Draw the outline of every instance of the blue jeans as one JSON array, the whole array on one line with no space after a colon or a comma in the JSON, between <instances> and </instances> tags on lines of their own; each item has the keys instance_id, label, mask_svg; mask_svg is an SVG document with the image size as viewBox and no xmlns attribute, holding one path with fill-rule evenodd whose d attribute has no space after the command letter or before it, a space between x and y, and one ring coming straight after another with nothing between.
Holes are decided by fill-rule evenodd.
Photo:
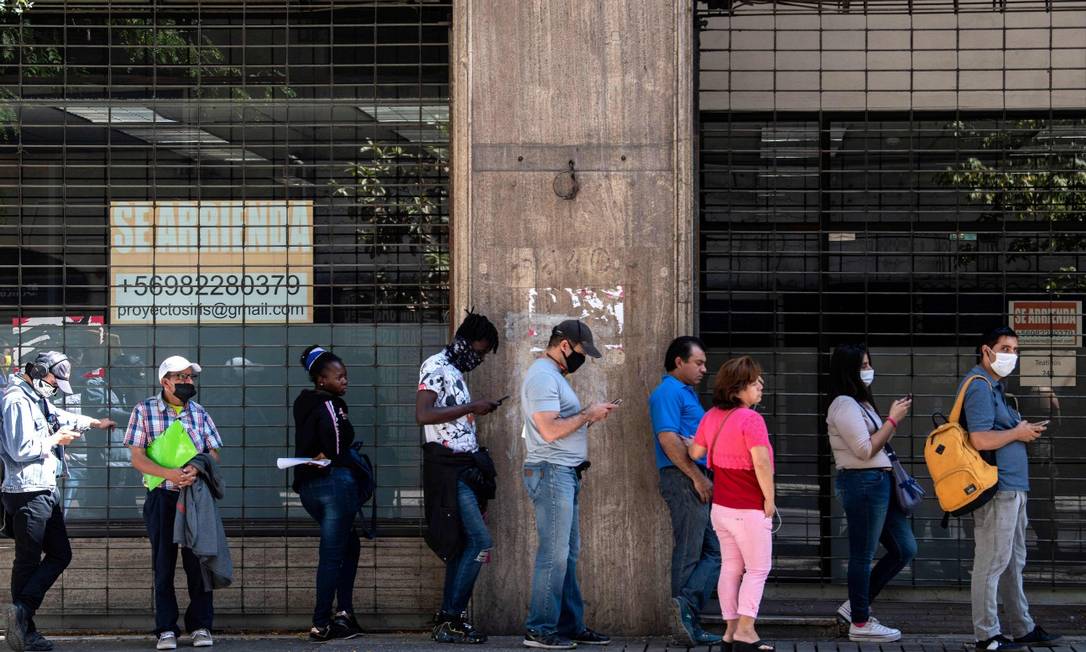
<instances>
[{"instance_id":1,"label":"blue jeans","mask_svg":"<svg viewBox=\"0 0 1086 652\"><path fill-rule=\"evenodd\" d=\"M893 474L879 470L846 470L838 470L835 484L847 518L849 545L848 590L853 622L864 623L870 619L870 605L881 591L914 557L917 551L917 544L906 514L898 506L892 495ZM872 568L871 564L880 541L888 552Z\"/></svg>"},{"instance_id":2,"label":"blue jeans","mask_svg":"<svg viewBox=\"0 0 1086 652\"><path fill-rule=\"evenodd\" d=\"M458 504L462 526L465 536L465 546L460 555L447 561L442 607L443 612L450 614L459 614L465 611L483 562L493 546L491 537L483 518L478 501L473 490L464 481L458 481Z\"/></svg>"},{"instance_id":3,"label":"blue jeans","mask_svg":"<svg viewBox=\"0 0 1086 652\"><path fill-rule=\"evenodd\" d=\"M671 597L681 597L692 609L695 614L700 614L718 583L721 565L721 554L719 540L710 520L711 503L702 503L691 480L677 467L672 466L660 469L660 491L669 509L673 533L673 547L671 559Z\"/></svg>"},{"instance_id":4,"label":"blue jeans","mask_svg":"<svg viewBox=\"0 0 1086 652\"><path fill-rule=\"evenodd\" d=\"M526 629L537 634L558 634L569 637L584 630L584 605L576 573L576 565L580 547L578 499L580 484L575 468L547 463L534 463L524 465L524 482L528 495L534 506L539 544L536 555Z\"/></svg>"},{"instance_id":5,"label":"blue jeans","mask_svg":"<svg viewBox=\"0 0 1086 652\"><path fill-rule=\"evenodd\" d=\"M300 488L299 493L303 507L320 524L319 558L316 581L316 601L313 617L313 625L323 627L331 623L333 598L336 598L338 609L353 613L353 590L360 554L359 536L353 524L360 507L357 486L351 471L343 467L333 467L328 475L312 479Z\"/></svg>"}]
</instances>

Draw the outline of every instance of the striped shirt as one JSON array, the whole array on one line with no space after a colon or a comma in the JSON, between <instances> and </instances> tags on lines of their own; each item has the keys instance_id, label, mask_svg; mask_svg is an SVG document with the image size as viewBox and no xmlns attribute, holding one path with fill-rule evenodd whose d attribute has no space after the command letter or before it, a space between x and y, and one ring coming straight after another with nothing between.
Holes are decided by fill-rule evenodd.
<instances>
[{"instance_id":1,"label":"striped shirt","mask_svg":"<svg viewBox=\"0 0 1086 652\"><path fill-rule=\"evenodd\" d=\"M216 426L207 411L195 401L189 401L178 415L163 399L160 395L155 395L137 404L133 409L125 435L124 446L146 448L174 422L179 418L197 451L219 450L222 446L222 442ZM161 486L168 490L178 490L168 479Z\"/></svg>"}]
</instances>

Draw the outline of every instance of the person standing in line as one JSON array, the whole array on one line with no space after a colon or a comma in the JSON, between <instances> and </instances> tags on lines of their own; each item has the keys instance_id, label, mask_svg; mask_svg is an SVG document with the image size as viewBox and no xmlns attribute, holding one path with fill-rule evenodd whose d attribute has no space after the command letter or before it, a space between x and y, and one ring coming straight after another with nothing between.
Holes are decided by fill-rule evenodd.
<instances>
[{"instance_id":1,"label":"person standing in line","mask_svg":"<svg viewBox=\"0 0 1086 652\"><path fill-rule=\"evenodd\" d=\"M755 626L764 588L772 563L772 524L776 513L773 452L764 418L753 409L761 401L764 385L761 366L747 355L726 361L715 378L713 389L713 406L702 419L688 452L691 459L697 460L707 455L713 478L711 520L718 537L723 558L717 589L723 618L728 623L722 640L737 652L773 652L775 647L759 638Z\"/></svg>"},{"instance_id":2,"label":"person standing in line","mask_svg":"<svg viewBox=\"0 0 1086 652\"><path fill-rule=\"evenodd\" d=\"M156 650L175 650L180 630L177 624L179 614L174 585L178 546L174 541L174 526L181 489L194 484L199 474L191 464L175 469L163 467L147 456L147 448L176 421L180 421L198 453L207 453L218 463L222 441L216 425L202 405L192 400L197 392L196 382L202 367L181 356L169 356L161 363L157 372L162 391L136 404L132 411L123 443L130 451L132 467L144 475L165 478L162 483L147 492L143 509L143 516L151 545L154 589ZM189 547L180 550L190 600L184 619L186 631L191 632L193 647L212 647L213 591L205 589L200 561Z\"/></svg>"},{"instance_id":3,"label":"person standing in line","mask_svg":"<svg viewBox=\"0 0 1086 652\"><path fill-rule=\"evenodd\" d=\"M721 561L719 543L709 518L713 486L712 477L702 460L692 461L687 452L705 412L694 389L705 376L707 359L704 345L697 337L681 336L672 341L665 354L664 367L666 372L649 398L649 409L655 436L654 443L661 495L668 507L672 523L673 547L671 562L671 587L673 618L673 637L681 644L689 646L720 644L722 637L703 631L698 618L718 582Z\"/></svg>"},{"instance_id":4,"label":"person standing in line","mask_svg":"<svg viewBox=\"0 0 1086 652\"><path fill-rule=\"evenodd\" d=\"M353 593L361 547L355 520L361 507L358 481L352 469L351 447L355 439L354 429L348 417L348 406L343 398L348 388L347 370L341 358L320 346L312 345L303 352L300 362L314 384L313 389L303 389L292 405L295 427L295 456L330 461L326 466L305 464L295 467L292 489L300 496L303 507L321 528L316 577L316 597L309 639L314 641L353 638L363 633L353 611ZM333 612L333 599L338 609Z\"/></svg>"},{"instance_id":5,"label":"person standing in line","mask_svg":"<svg viewBox=\"0 0 1086 652\"><path fill-rule=\"evenodd\" d=\"M10 524L15 546L10 582L12 602L6 609L7 622L6 639L9 647L17 652L53 650L54 644L39 633L33 618L48 591L71 562L72 552L64 520L62 501L57 489L57 478L65 472L64 447L81 437L80 431L93 427L107 430L116 424L110 419L79 415L57 408L49 400L59 392L71 396L72 365L64 353L49 351L38 354L20 373L13 373L7 380L0 403L2 418L2 445L0 451L3 467L2 503Z\"/></svg>"},{"instance_id":6,"label":"person standing in line","mask_svg":"<svg viewBox=\"0 0 1086 652\"><path fill-rule=\"evenodd\" d=\"M588 428L605 419L618 406L614 403L596 403L584 409L567 378L579 369L589 356L600 358L590 328L579 320L565 320L553 329L545 351L528 369L521 388L521 407L524 420L523 435L527 450L523 470L524 485L534 508L538 538L524 646L545 649L571 649L580 645L608 645L610 638L587 627L584 622L584 605L576 573L580 546L579 523L579 495L584 471L588 468Z\"/></svg>"},{"instance_id":7,"label":"person standing in line","mask_svg":"<svg viewBox=\"0 0 1086 652\"><path fill-rule=\"evenodd\" d=\"M487 500L495 497L494 465L486 448L481 448L477 441L476 417L490 414L500 403L484 400L473 401L464 376L483 363L488 353L497 351L499 340L496 327L483 315L469 311L450 344L421 364L416 404L416 422L424 426L424 498L428 529L427 542L447 564L442 603L431 638L437 642L476 644L486 642L487 636L468 621L466 611L482 564L488 560L493 543L484 518Z\"/></svg>"},{"instance_id":8,"label":"person standing in line","mask_svg":"<svg viewBox=\"0 0 1086 652\"><path fill-rule=\"evenodd\" d=\"M1037 440L1045 430L1045 422L1030 423L1008 404L1005 383L1016 367L1018 356L1018 336L1010 327L1002 326L991 330L982 336L977 348L978 362L962 380L962 384L973 375L984 379L971 383L966 392L962 414L973 447L998 467L998 486L993 498L973 511L975 551L971 583L972 618L977 652L1000 652L1023 649L1027 646L1047 646L1063 637L1046 631L1033 620L1023 585L1023 573L1026 562L1027 501L1029 492L1027 443ZM998 615L998 603L1003 603L1013 639L1004 634Z\"/></svg>"},{"instance_id":9,"label":"person standing in line","mask_svg":"<svg viewBox=\"0 0 1086 652\"><path fill-rule=\"evenodd\" d=\"M894 401L885 420L880 417L870 387L876 376L869 352L863 344L841 344L831 355L827 420L829 439L835 462L837 493L845 512L849 539L848 598L838 609L838 614L849 623L849 640L861 642L892 642L901 639L901 631L882 624L870 615L870 606L881 591L915 556L917 548L916 540L906 514L893 498L892 463L885 449L911 408L911 397L904 397ZM875 553L880 541L886 549L886 554L871 568Z\"/></svg>"}]
</instances>

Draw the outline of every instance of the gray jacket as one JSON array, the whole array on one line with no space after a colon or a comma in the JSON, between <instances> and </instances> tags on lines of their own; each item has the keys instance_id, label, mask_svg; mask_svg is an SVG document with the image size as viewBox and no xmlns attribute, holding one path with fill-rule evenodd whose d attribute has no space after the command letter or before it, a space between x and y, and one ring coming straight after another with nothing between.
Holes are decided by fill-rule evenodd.
<instances>
[{"instance_id":1,"label":"gray jacket","mask_svg":"<svg viewBox=\"0 0 1086 652\"><path fill-rule=\"evenodd\" d=\"M0 414L2 418L2 444L0 454L4 469L4 478L2 489L3 493L22 493L56 489L56 479L63 471L63 447L51 448L47 440L60 428L88 429L95 421L93 417L75 414L58 408L42 397L18 374L11 374L0 399Z\"/></svg>"},{"instance_id":2,"label":"gray jacket","mask_svg":"<svg viewBox=\"0 0 1086 652\"><path fill-rule=\"evenodd\" d=\"M173 539L176 544L191 549L200 561L204 587L208 591L229 586L233 578L233 567L225 531L215 502L224 495L224 487L219 468L213 457L206 453L201 453L189 462L199 472L199 477L193 484L181 489L175 518Z\"/></svg>"}]
</instances>

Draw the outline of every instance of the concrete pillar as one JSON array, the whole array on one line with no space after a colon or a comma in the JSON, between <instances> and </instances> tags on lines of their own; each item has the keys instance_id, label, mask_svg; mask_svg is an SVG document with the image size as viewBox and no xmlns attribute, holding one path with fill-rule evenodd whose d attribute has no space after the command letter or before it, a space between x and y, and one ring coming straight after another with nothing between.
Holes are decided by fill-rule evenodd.
<instances>
[{"instance_id":1,"label":"concrete pillar","mask_svg":"<svg viewBox=\"0 0 1086 652\"><path fill-rule=\"evenodd\" d=\"M475 596L475 621L492 632L520 633L525 619L536 541L533 513L522 484L523 445L519 387L524 372L543 347L554 323L577 316L590 325L605 357L578 370L571 380L584 403L623 397L624 405L609 421L589 431L591 462L582 491L580 575L589 626L611 633L645 634L665 629L671 538L666 508L658 491L646 397L661 377L663 352L671 337L692 332L694 226L693 0L460 0L454 4L452 153L453 167L453 323L471 306L491 317L504 338L500 350L468 378L475 397L513 396L497 414L481 418L481 442L490 448L499 467L499 495L488 519L496 541L492 562L484 568ZM570 160L580 190L573 199L559 197L570 185Z\"/></svg>"}]
</instances>

